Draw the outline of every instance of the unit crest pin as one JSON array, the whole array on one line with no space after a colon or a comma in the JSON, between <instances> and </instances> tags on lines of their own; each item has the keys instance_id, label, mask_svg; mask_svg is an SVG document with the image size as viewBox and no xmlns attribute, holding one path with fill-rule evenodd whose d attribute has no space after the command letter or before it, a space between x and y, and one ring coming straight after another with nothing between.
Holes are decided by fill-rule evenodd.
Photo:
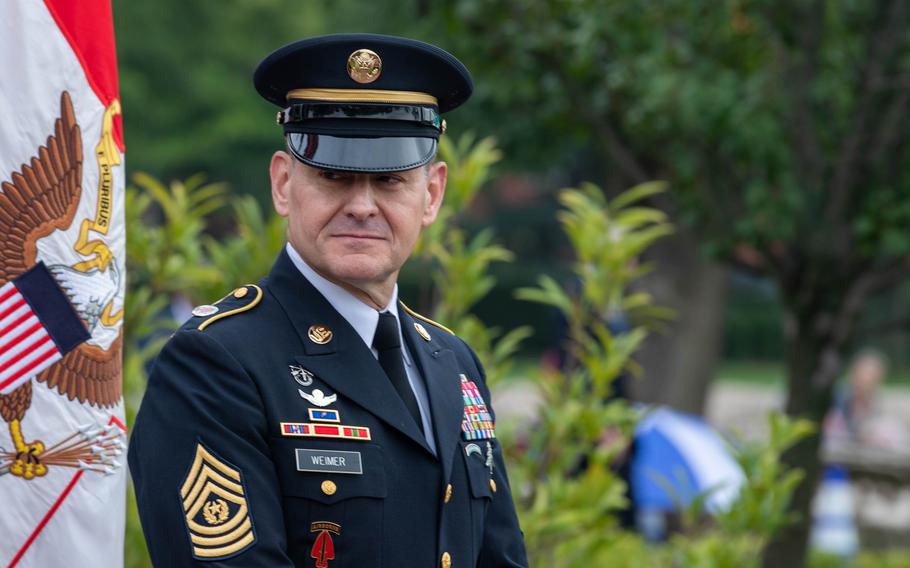
<instances>
[{"instance_id":1,"label":"unit crest pin","mask_svg":"<svg viewBox=\"0 0 910 568\"><path fill-rule=\"evenodd\" d=\"M329 328L323 325L313 325L308 330L308 338L316 344L323 345L331 341L333 333Z\"/></svg>"}]
</instances>

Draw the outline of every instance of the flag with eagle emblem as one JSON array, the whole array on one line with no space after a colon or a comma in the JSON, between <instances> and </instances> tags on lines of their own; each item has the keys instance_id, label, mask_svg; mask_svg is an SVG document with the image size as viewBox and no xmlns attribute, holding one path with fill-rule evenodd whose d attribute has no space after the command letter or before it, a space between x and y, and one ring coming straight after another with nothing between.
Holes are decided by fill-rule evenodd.
<instances>
[{"instance_id":1,"label":"flag with eagle emblem","mask_svg":"<svg viewBox=\"0 0 910 568\"><path fill-rule=\"evenodd\" d=\"M121 358L125 268L123 140L110 0L14 0L0 4L0 189L0 420L0 567L122 566L126 483L124 463L125 426L121 382Z\"/></svg>"}]
</instances>

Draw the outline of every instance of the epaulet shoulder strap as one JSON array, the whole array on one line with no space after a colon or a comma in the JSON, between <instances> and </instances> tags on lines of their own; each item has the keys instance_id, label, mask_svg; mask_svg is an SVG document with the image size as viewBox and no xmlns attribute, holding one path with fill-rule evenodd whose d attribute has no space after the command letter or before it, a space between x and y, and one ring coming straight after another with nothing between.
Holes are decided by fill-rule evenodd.
<instances>
[{"instance_id":1,"label":"epaulet shoulder strap","mask_svg":"<svg viewBox=\"0 0 910 568\"><path fill-rule=\"evenodd\" d=\"M253 309L261 301L263 293L260 287L254 284L248 284L237 288L211 305L203 305L195 307L192 312L194 317L208 317L198 325L197 329L201 331L211 324L221 319Z\"/></svg>"},{"instance_id":2,"label":"epaulet shoulder strap","mask_svg":"<svg viewBox=\"0 0 910 568\"><path fill-rule=\"evenodd\" d=\"M445 326L422 315L415 312L402 302L400 302L401 306L405 309L405 311L415 318L439 328L445 331L454 336L455 332Z\"/></svg>"}]
</instances>

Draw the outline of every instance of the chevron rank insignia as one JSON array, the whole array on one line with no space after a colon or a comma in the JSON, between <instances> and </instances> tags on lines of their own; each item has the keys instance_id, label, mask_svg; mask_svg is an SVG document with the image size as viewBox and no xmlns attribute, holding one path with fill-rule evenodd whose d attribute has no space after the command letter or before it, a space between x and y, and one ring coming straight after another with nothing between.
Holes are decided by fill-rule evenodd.
<instances>
[{"instance_id":1,"label":"chevron rank insignia","mask_svg":"<svg viewBox=\"0 0 910 568\"><path fill-rule=\"evenodd\" d=\"M495 438L495 434L492 416L479 390L474 382L469 380L465 375L460 374L461 388L463 397L464 411L462 423L463 439L468 440L488 439Z\"/></svg>"},{"instance_id":2,"label":"chevron rank insignia","mask_svg":"<svg viewBox=\"0 0 910 568\"><path fill-rule=\"evenodd\" d=\"M253 545L256 539L242 478L238 469L220 458L198 442L192 465L180 490L181 502L192 545L193 557L199 560L222 560L238 554Z\"/></svg>"}]
</instances>

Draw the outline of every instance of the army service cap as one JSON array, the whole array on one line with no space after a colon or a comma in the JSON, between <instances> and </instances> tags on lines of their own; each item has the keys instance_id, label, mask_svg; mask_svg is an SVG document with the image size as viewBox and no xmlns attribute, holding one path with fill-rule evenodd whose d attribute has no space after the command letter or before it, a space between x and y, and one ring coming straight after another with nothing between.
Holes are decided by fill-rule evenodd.
<instances>
[{"instance_id":1,"label":"army service cap","mask_svg":"<svg viewBox=\"0 0 910 568\"><path fill-rule=\"evenodd\" d=\"M442 114L463 104L473 92L473 81L466 67L448 52L427 43L405 38L372 34L335 34L304 39L280 48L266 57L255 70L254 85L261 96L280 107L277 120L284 130L288 149L297 159L312 167L357 172L407 171L428 163L436 153L439 136L446 130Z\"/></svg>"}]
</instances>

